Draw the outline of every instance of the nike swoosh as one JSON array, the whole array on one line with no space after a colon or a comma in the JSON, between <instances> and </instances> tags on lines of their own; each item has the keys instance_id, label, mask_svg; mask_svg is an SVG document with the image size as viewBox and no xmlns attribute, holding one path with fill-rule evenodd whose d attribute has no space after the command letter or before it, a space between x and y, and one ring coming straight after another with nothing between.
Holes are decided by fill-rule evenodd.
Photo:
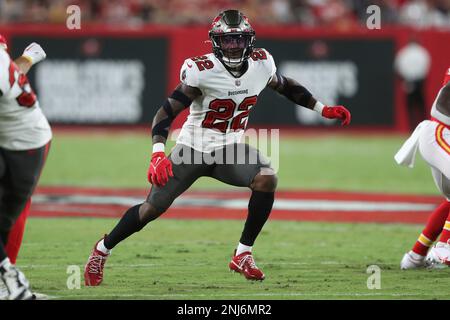
<instances>
[{"instance_id":1,"label":"nike swoosh","mask_svg":"<svg viewBox=\"0 0 450 320\"><path fill-rule=\"evenodd\" d=\"M155 166L156 167L157 167L162 159L163 158L159 157L156 159Z\"/></svg>"},{"instance_id":2,"label":"nike swoosh","mask_svg":"<svg viewBox=\"0 0 450 320\"><path fill-rule=\"evenodd\" d=\"M191 66L188 62L187 65L190 69L192 66L192 64Z\"/></svg>"}]
</instances>

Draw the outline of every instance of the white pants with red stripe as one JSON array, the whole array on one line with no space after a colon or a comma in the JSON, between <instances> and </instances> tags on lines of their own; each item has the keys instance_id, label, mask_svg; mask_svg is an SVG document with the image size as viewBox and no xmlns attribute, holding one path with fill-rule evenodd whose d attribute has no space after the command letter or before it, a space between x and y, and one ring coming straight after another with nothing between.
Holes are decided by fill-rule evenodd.
<instances>
[{"instance_id":1,"label":"white pants with red stripe","mask_svg":"<svg viewBox=\"0 0 450 320\"><path fill-rule=\"evenodd\" d=\"M419 141L419 150L424 160L430 165L435 183L444 196L450 201L450 131L449 127L434 121L427 121L427 125L425 125L423 129L421 129Z\"/></svg>"}]
</instances>

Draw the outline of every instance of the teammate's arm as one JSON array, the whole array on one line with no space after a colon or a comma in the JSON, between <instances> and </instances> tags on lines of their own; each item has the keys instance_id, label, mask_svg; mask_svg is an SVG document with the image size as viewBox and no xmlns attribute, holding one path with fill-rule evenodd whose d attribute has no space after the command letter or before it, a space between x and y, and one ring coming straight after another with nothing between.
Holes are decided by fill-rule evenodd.
<instances>
[{"instance_id":1,"label":"teammate's arm","mask_svg":"<svg viewBox=\"0 0 450 320\"><path fill-rule=\"evenodd\" d=\"M18 67L23 74L27 74L28 72L31 68L33 64L28 60L22 56L14 60L14 62Z\"/></svg>"},{"instance_id":2,"label":"teammate's arm","mask_svg":"<svg viewBox=\"0 0 450 320\"><path fill-rule=\"evenodd\" d=\"M22 73L26 74L30 70L33 65L45 59L46 58L46 54L45 52L40 45L36 43L32 43L25 49L21 57L19 57L14 61L21 71Z\"/></svg>"},{"instance_id":3,"label":"teammate's arm","mask_svg":"<svg viewBox=\"0 0 450 320\"><path fill-rule=\"evenodd\" d=\"M166 156L164 151L166 142L171 124L178 114L182 112L185 108L189 107L193 100L201 95L201 91L197 88L180 83L173 92L167 99L162 107L160 107L153 119L152 128L153 153L148 173L148 181L157 186L162 186L166 184L170 176L173 176L172 169L172 164Z\"/></svg>"},{"instance_id":4,"label":"teammate's arm","mask_svg":"<svg viewBox=\"0 0 450 320\"><path fill-rule=\"evenodd\" d=\"M351 113L343 106L326 106L315 99L309 91L295 80L284 76L277 72L268 83L269 87L296 104L318 112L325 118L334 119L342 119L342 125L349 125L351 118Z\"/></svg>"}]
</instances>

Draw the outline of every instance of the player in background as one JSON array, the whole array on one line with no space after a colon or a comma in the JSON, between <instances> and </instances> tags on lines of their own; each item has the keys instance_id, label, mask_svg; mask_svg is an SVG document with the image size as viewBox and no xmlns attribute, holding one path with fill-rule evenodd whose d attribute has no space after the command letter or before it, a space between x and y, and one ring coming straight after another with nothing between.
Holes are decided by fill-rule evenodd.
<instances>
[{"instance_id":1,"label":"player in background","mask_svg":"<svg viewBox=\"0 0 450 320\"><path fill-rule=\"evenodd\" d=\"M10 232L7 243L5 249L9 258L11 263L15 264L19 253L23 237L26 221L29 214L31 203L31 197L27 202L25 207ZM46 55L45 51L38 45L34 46L29 46L27 49L28 52L32 52L32 50L35 50L34 57L30 58L31 54L27 52L27 56L22 56L18 58L14 61L23 74L27 74L33 64L35 64L45 59ZM7 43L5 38L0 34L0 46L7 50ZM0 299L2 296L2 285L0 282Z\"/></svg>"},{"instance_id":2,"label":"player in background","mask_svg":"<svg viewBox=\"0 0 450 320\"><path fill-rule=\"evenodd\" d=\"M412 250L405 254L400 264L401 269L413 269L428 266L442 265L446 264L450 265L450 151L450 68L448 68L444 77L443 85L438 94L433 104L431 111L431 120L426 120L419 124L415 131L398 152L395 157L399 164L407 165L413 168L415 154L418 147L423 158L430 166L434 180L438 188L445 198L442 202L431 214L424 229L412 249ZM433 248L429 250L440 234L439 240Z\"/></svg>"},{"instance_id":3,"label":"player in background","mask_svg":"<svg viewBox=\"0 0 450 320\"><path fill-rule=\"evenodd\" d=\"M249 280L263 280L266 275L256 266L252 253L252 247L271 212L277 183L277 176L267 160L255 149L247 144L239 143L246 127L250 109L255 106L260 92L268 87L297 104L316 111L326 118L342 120L342 124L347 125L350 121L350 112L342 106L325 106L314 98L310 92L296 81L277 72L273 58L267 50L254 48L255 33L247 18L237 10L225 10L214 19L209 35L214 52L185 60L180 73L181 82L155 115L152 126L153 152L147 179L154 184L146 201L129 209L111 232L96 243L85 267L85 283L89 286L99 285L103 279L104 264L112 249L120 242L134 233L139 231L151 221L156 219L168 209L174 200L202 176L208 176L231 185L250 188L252 192L248 207L248 214L240 240L229 264L230 269L242 274ZM172 121L179 113L190 106L190 113L182 128L176 144L168 158L165 153L165 145ZM222 161L229 154L235 154L233 163ZM218 155L219 161L212 164L204 160ZM188 161L177 161L187 155ZM274 106L274 113L283 111ZM193 159L200 159L200 162L188 162ZM252 164L248 159L257 159Z\"/></svg>"},{"instance_id":4,"label":"player in background","mask_svg":"<svg viewBox=\"0 0 450 320\"><path fill-rule=\"evenodd\" d=\"M15 265L17 258L21 245L24 231L25 227L26 219L28 217L31 204L31 197L27 202L25 207L10 232L6 246L6 251L11 263ZM36 46L35 48L31 47L27 48L27 52L33 49L36 49L38 50L34 53L40 55L34 57L34 63L28 57L24 56L19 57L14 61L19 68L23 72L21 73L27 74L32 65L37 63L45 59L46 55L40 46ZM0 46L7 50L7 43L5 38L0 34ZM0 287L0 298L2 296ZM0 282L0 286L2 285Z\"/></svg>"},{"instance_id":5,"label":"player in background","mask_svg":"<svg viewBox=\"0 0 450 320\"><path fill-rule=\"evenodd\" d=\"M44 50L37 44L33 43L26 48L22 56L12 61L6 50L7 46L4 38L0 36L0 192L2 196L0 202L0 277L7 293L7 299L31 299L35 297L30 290L29 284L22 272L10 261L6 248L10 241L9 239L13 239L9 252L15 261L20 244L30 199L38 180L46 158L52 136L50 127L39 106L38 100L25 75L33 65L46 58ZM10 238L11 229L15 226L15 234ZM17 218L23 216L16 225ZM15 246L18 249L10 249Z\"/></svg>"}]
</instances>

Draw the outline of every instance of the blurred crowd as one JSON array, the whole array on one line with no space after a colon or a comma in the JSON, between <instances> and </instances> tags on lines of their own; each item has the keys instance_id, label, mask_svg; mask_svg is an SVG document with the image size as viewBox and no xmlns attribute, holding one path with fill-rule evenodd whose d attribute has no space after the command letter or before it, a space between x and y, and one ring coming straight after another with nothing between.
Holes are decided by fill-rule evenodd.
<instances>
[{"instance_id":1,"label":"blurred crowd","mask_svg":"<svg viewBox=\"0 0 450 320\"><path fill-rule=\"evenodd\" d=\"M0 23L63 23L67 17L66 9L70 5L77 5L81 8L82 22L95 22L136 26L147 23L168 24L208 24L221 9L236 8L242 11L256 24L296 24L308 26L324 26L342 28L364 25L369 15L366 10L369 5L378 5L381 9L381 19L382 25L406 25L424 28L434 27L450 29L450 0L0 0Z\"/></svg>"}]
</instances>

